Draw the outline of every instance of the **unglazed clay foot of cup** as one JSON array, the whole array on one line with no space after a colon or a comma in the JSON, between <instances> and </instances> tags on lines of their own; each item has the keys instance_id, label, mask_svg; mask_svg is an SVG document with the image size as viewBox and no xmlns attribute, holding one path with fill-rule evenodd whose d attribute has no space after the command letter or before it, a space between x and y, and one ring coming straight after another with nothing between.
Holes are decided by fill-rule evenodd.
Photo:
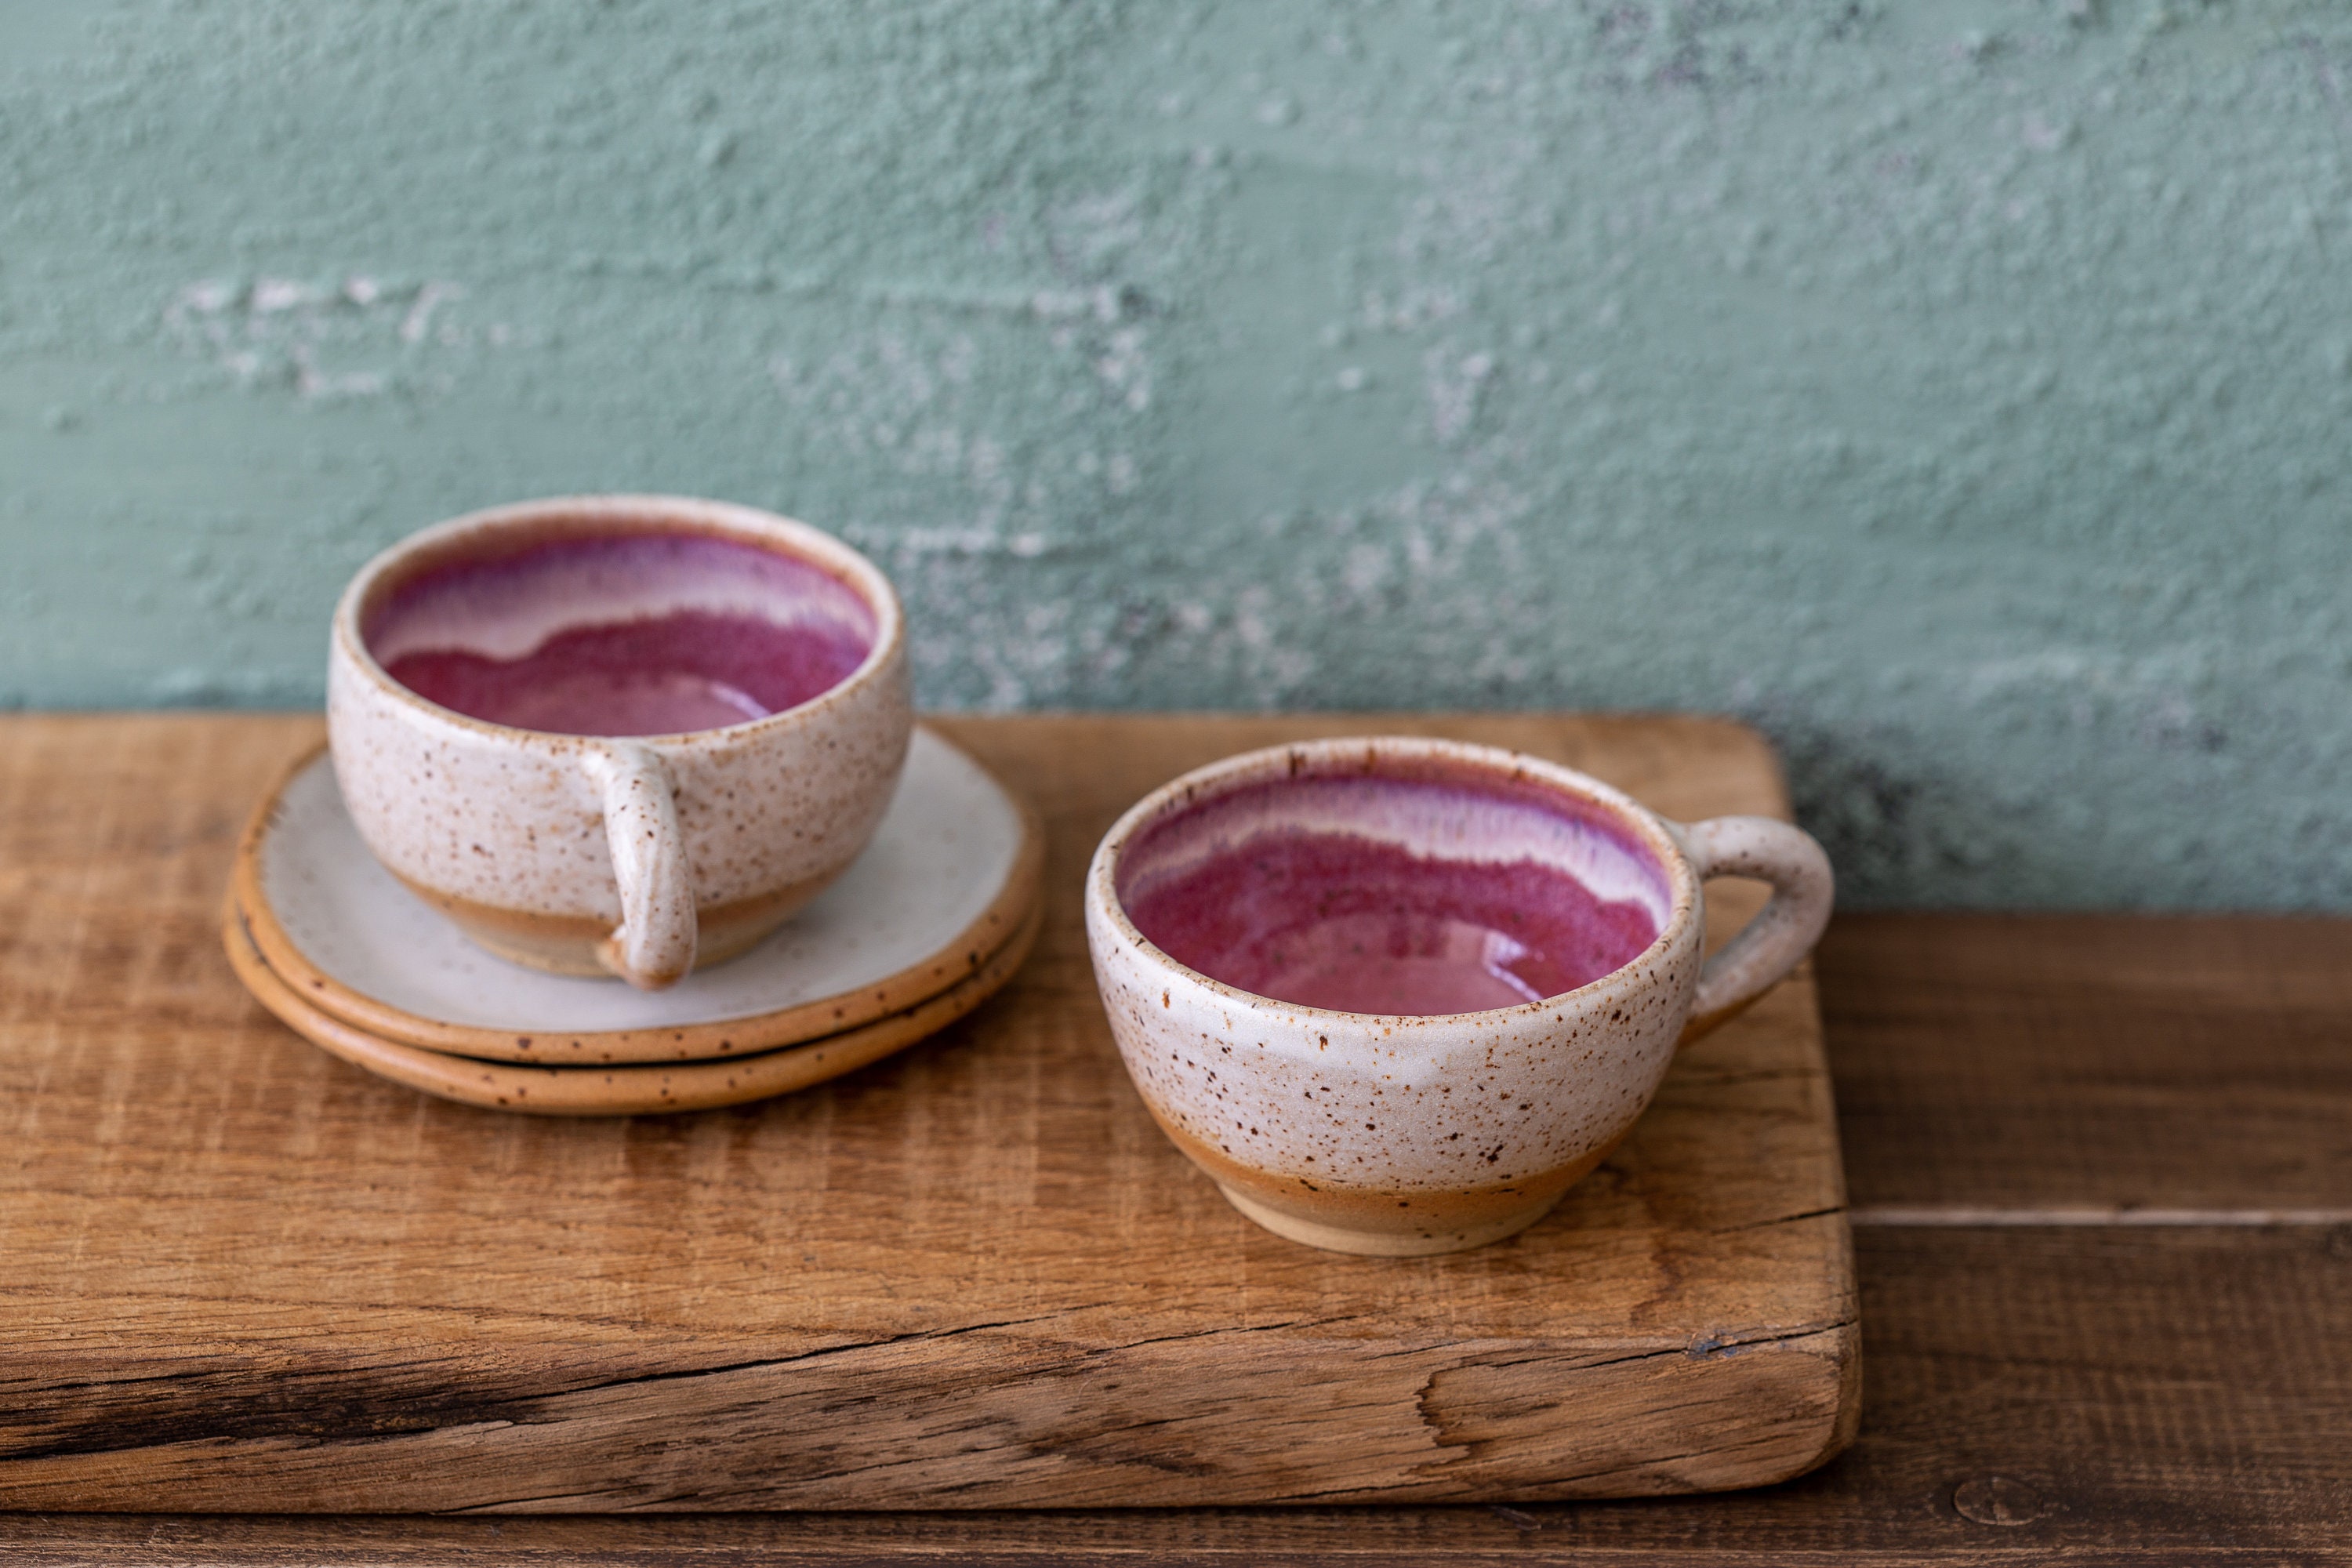
<instances>
[{"instance_id":1,"label":"unglazed clay foot of cup","mask_svg":"<svg viewBox=\"0 0 2352 1568\"><path fill-rule=\"evenodd\" d=\"M1817 843L1791 826L1754 816L1676 825L1572 769L1492 748L1415 737L1325 741L1245 754L1187 774L1141 800L1105 837L1088 870L1084 906L1095 973L1114 1035L1136 1088L1167 1135L1246 1216L1286 1238L1342 1252L1405 1257L1480 1246L1529 1226L1616 1147L1651 1100L1677 1047L1746 1007L1787 974L1815 943L1832 910L1832 873ZM1713 958L1703 955L1703 882L1716 875L1761 879L1775 889L1765 910Z\"/></svg>"},{"instance_id":2,"label":"unglazed clay foot of cup","mask_svg":"<svg viewBox=\"0 0 2352 1568\"><path fill-rule=\"evenodd\" d=\"M861 555L815 528L745 507L667 497L601 496L537 501L475 513L421 531L373 559L351 583L335 613L329 672L329 727L335 773L359 834L385 868L499 957L561 974L614 974L648 990L745 951L818 895L862 850L890 800L912 730L902 616L890 584Z\"/></svg>"}]
</instances>

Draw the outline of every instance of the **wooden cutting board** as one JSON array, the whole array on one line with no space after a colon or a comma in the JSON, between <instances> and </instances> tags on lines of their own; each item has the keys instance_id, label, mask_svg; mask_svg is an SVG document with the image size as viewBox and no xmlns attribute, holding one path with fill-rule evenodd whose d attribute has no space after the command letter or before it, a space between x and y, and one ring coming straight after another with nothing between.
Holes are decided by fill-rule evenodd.
<instances>
[{"instance_id":1,"label":"wooden cutting board","mask_svg":"<svg viewBox=\"0 0 2352 1568\"><path fill-rule=\"evenodd\" d=\"M16 717L0 724L0 1508L59 1510L583 1511L1530 1500L1703 1490L1769 1483L1818 1465L1852 1436L1858 1395L1857 1310L1830 1090L1809 976L1685 1053L1632 1139L1547 1220L1508 1243L1434 1259L1370 1260L1298 1248L1244 1222L1161 1137L1128 1086L1096 1001L1078 919L1077 881L1099 832L1149 786L1215 756L1304 736L1411 730L1500 743L1586 768L1675 816L1786 809L1774 758L1755 733L1724 721L1660 717L1049 717L939 721L1040 808L1050 827L1046 931L1022 976L971 1019L903 1054L819 1089L728 1111L582 1122L509 1117L433 1100L342 1066L279 1026L236 985L215 942L219 895L253 793L320 731L314 717ZM1719 924L1754 908L1743 885L1717 883Z\"/></svg>"}]
</instances>

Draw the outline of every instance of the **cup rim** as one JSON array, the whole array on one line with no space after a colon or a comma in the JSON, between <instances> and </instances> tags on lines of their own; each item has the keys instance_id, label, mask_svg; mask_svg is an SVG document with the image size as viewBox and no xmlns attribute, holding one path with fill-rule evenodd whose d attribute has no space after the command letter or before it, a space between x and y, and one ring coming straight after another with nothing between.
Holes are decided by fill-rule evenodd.
<instances>
[{"instance_id":1,"label":"cup rim","mask_svg":"<svg viewBox=\"0 0 2352 1568\"><path fill-rule=\"evenodd\" d=\"M583 535L628 532L631 521L656 525L651 529L733 537L766 548L781 543L787 552L844 582L876 616L876 637L865 658L844 679L803 703L724 726L624 737L646 743L745 737L845 700L874 682L899 652L906 637L903 610L892 584L874 563L845 542L799 520L740 503L653 493L598 493L538 499L479 509L409 533L372 556L345 585L333 616L334 641L356 668L385 693L448 723L488 735L572 742L602 739L497 723L436 703L391 677L370 650L361 626L362 609L389 575L418 553L475 532L584 521Z\"/></svg>"},{"instance_id":2,"label":"cup rim","mask_svg":"<svg viewBox=\"0 0 2352 1568\"><path fill-rule=\"evenodd\" d=\"M1567 766L1499 747L1425 736L1364 735L1294 742L1236 754L1186 773L1146 795L1124 813L1100 840L1088 868L1085 901L1110 922L1116 937L1208 992L1243 1004L1275 1006L1312 1016L1409 1026L1500 1023L1529 1016L1620 982L1621 976L1684 941L1698 917L1700 884L1673 824L1618 789ZM1177 811L1248 784L1297 775L1310 767L1329 777L1328 762L1362 757L1367 773L1381 756L1423 758L1544 784L1603 809L1648 850L1667 879L1671 905L1652 942L1625 963L1570 991L1504 1007L1454 1014L1371 1014L1318 1007L1244 990L1195 970L1154 943L1135 926L1118 893L1117 874L1121 857L1144 829Z\"/></svg>"}]
</instances>

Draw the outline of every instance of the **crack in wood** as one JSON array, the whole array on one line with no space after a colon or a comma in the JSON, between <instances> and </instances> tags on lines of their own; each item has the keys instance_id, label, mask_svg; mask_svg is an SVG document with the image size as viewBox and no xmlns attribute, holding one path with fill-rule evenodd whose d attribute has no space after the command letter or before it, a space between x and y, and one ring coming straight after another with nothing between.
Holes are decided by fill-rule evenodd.
<instances>
[{"instance_id":1,"label":"crack in wood","mask_svg":"<svg viewBox=\"0 0 2352 1568\"><path fill-rule=\"evenodd\" d=\"M441 1431L560 1424L532 1418L549 1400L586 1397L653 1384L776 1370L833 1356L1022 1327L1102 1309L1102 1303L1087 1303L1029 1317L956 1325L812 1348L789 1355L661 1371L511 1394L488 1402L442 1403L461 1397L459 1390L408 1389L408 1414L383 1412L384 1374L442 1368L474 1370L470 1359L455 1355L366 1363L362 1366L306 1368L281 1374L270 1385L277 1399L223 1403L208 1397L204 1411L186 1416L113 1408L81 1412L79 1419L56 1426L51 1442L0 1443L0 1459L30 1460L73 1455L116 1454L194 1442L299 1437L310 1445L361 1446L407 1439ZM121 1384L175 1386L211 1395L225 1380L244 1371L209 1367L142 1375ZM35 1384L28 1392L58 1394L120 1385L107 1379ZM323 1388L335 1397L314 1407L285 1398L288 1382ZM347 1419L362 1406L370 1413L362 1425ZM19 1403L14 1414L21 1424L26 1408Z\"/></svg>"},{"instance_id":2,"label":"crack in wood","mask_svg":"<svg viewBox=\"0 0 2352 1568\"><path fill-rule=\"evenodd\" d=\"M0 793L46 804L0 820L0 865L26 868L21 923L36 946L0 953L0 1047L44 1086L0 1219L9 1258L0 1431L0 1506L443 1510L1002 1507L1430 1497L1495 1501L1596 1467L1623 1467L1631 1489L1750 1485L1791 1474L1827 1452L1850 1378L1851 1326L1782 1346L1758 1329L1836 1316L1853 1296L1842 1226L1780 1223L1722 1238L1705 1224L1818 1208L1840 1192L1819 1027L1801 978L1681 1059L1631 1144L1552 1221L1508 1245L1444 1260L1336 1259L1268 1240L1227 1212L1151 1128L1111 1052L1070 904L1019 984L943 1047L783 1102L656 1123L528 1125L413 1100L308 1054L236 992L215 953L221 855L150 829L201 806L225 850L257 777L318 729L314 721L5 722L39 743L0 750ZM985 763L1043 805L1058 863L1081 866L1105 826L1144 788L1214 756L1361 720L943 721ZM1786 806L1761 742L1728 725L1548 719L1446 720L1447 729L1592 766L1687 816ZM222 1094L196 1117L171 1094L196 1061ZM62 771L105 784L54 799L42 782Z\"/></svg>"},{"instance_id":3,"label":"crack in wood","mask_svg":"<svg viewBox=\"0 0 2352 1568\"><path fill-rule=\"evenodd\" d=\"M1727 1226L1710 1227L1707 1234L1718 1236L1738 1234L1829 1216L1848 1212L1845 1205L1840 1204L1818 1207L1772 1218Z\"/></svg>"},{"instance_id":4,"label":"crack in wood","mask_svg":"<svg viewBox=\"0 0 2352 1568\"><path fill-rule=\"evenodd\" d=\"M1438 1370L1423 1384L1417 1405L1434 1442L1448 1451L1422 1473L1462 1472L1473 1483L1504 1454L1519 1475L1538 1471L1550 1496L1580 1489L1680 1489L1678 1468L1719 1467L1742 1452L1822 1451L1836 1445L1837 1401L1821 1396L1821 1379L1803 1369L1824 1359L1843 1364L1854 1354L1854 1319L1841 1318L1715 1341L1707 1338L1594 1362L1519 1356ZM1765 1423L1731 1419L1761 1386L1784 1388L1781 1420ZM1615 1429L1574 1447L1563 1445L1560 1435L1607 1413ZM1680 1448L1653 1441L1670 1433L1707 1440ZM1799 1376L1780 1376L1783 1361L1799 1367ZM1550 1464L1537 1457L1553 1450Z\"/></svg>"}]
</instances>

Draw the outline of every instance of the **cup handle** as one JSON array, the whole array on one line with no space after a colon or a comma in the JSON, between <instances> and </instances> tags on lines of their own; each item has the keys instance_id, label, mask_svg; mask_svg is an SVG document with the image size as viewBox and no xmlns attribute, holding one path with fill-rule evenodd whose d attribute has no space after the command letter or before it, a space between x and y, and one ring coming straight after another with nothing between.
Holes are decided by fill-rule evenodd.
<instances>
[{"instance_id":1,"label":"cup handle","mask_svg":"<svg viewBox=\"0 0 2352 1568\"><path fill-rule=\"evenodd\" d=\"M1675 828L1698 878L1743 877L1767 881L1774 891L1765 909L1704 964L1689 1017L1677 1046L1687 1045L1744 1011L1790 973L1815 945L1826 926L1833 903L1833 874L1826 855L1815 840L1795 826L1766 816L1724 816Z\"/></svg>"},{"instance_id":2,"label":"cup handle","mask_svg":"<svg viewBox=\"0 0 2352 1568\"><path fill-rule=\"evenodd\" d=\"M597 944L596 957L607 969L641 990L659 990L676 983L692 968L698 944L697 907L669 771L652 747L634 741L605 739L588 746L583 754L584 768L600 787L608 845L623 913L621 925Z\"/></svg>"}]
</instances>

